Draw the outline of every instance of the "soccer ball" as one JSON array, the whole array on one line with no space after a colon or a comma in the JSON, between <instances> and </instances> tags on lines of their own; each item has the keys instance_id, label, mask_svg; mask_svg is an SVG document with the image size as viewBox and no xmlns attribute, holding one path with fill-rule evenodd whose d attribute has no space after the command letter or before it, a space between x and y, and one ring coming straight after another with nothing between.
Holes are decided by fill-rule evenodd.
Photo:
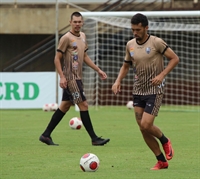
<instances>
[{"instance_id":1,"label":"soccer ball","mask_svg":"<svg viewBox=\"0 0 200 179\"><path fill-rule=\"evenodd\" d=\"M128 101L126 105L127 108L129 109L133 109L133 101Z\"/></svg>"},{"instance_id":2,"label":"soccer ball","mask_svg":"<svg viewBox=\"0 0 200 179\"><path fill-rule=\"evenodd\" d=\"M78 111L76 112L80 111L80 110L77 104L75 104L75 111Z\"/></svg>"},{"instance_id":3,"label":"soccer ball","mask_svg":"<svg viewBox=\"0 0 200 179\"><path fill-rule=\"evenodd\" d=\"M96 171L99 167L100 162L98 157L94 154L90 153L87 153L83 155L80 160L80 168L85 172L92 172Z\"/></svg>"},{"instance_id":4,"label":"soccer ball","mask_svg":"<svg viewBox=\"0 0 200 179\"><path fill-rule=\"evenodd\" d=\"M56 111L58 108L58 104L56 103L51 103L49 104L50 110L51 111Z\"/></svg>"},{"instance_id":5,"label":"soccer ball","mask_svg":"<svg viewBox=\"0 0 200 179\"><path fill-rule=\"evenodd\" d=\"M42 111L48 112L46 111L50 111L50 107L49 104L44 104L42 109L44 110Z\"/></svg>"},{"instance_id":6,"label":"soccer ball","mask_svg":"<svg viewBox=\"0 0 200 179\"><path fill-rule=\"evenodd\" d=\"M80 129L82 127L82 123L81 119L77 117L74 117L70 119L69 124L70 128L73 129Z\"/></svg>"}]
</instances>

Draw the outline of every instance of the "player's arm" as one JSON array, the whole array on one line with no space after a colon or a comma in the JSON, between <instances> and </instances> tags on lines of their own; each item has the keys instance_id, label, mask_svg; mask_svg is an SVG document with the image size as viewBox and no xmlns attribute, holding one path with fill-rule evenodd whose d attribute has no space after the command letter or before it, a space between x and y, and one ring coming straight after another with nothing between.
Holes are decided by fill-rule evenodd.
<instances>
[{"instance_id":1,"label":"player's arm","mask_svg":"<svg viewBox=\"0 0 200 179\"><path fill-rule=\"evenodd\" d=\"M58 74L59 74L60 78L60 87L62 88L66 88L67 86L67 82L62 70L61 59L62 61L62 56L63 56L62 52L58 51L57 51L54 59L54 63Z\"/></svg>"},{"instance_id":2,"label":"player's arm","mask_svg":"<svg viewBox=\"0 0 200 179\"><path fill-rule=\"evenodd\" d=\"M178 56L175 53L166 43L166 42L162 41L164 40L160 38L155 38L155 44L154 44L159 53L160 53L166 57L169 61L168 65L166 67L161 73L151 80L152 84L156 86L162 84L163 81L167 74L178 64L179 60Z\"/></svg>"},{"instance_id":3,"label":"player's arm","mask_svg":"<svg viewBox=\"0 0 200 179\"><path fill-rule=\"evenodd\" d=\"M179 58L172 49L168 47L164 53L164 55L169 61L169 62L165 69L157 76L153 79L152 80L152 84L156 85L160 85L167 74L169 74L173 69L179 62Z\"/></svg>"},{"instance_id":4,"label":"player's arm","mask_svg":"<svg viewBox=\"0 0 200 179\"><path fill-rule=\"evenodd\" d=\"M165 69L162 71L162 75L165 77L172 69L173 71L173 69L179 62L179 58L171 48L167 48L167 49L164 54L164 55L169 61L169 62Z\"/></svg>"},{"instance_id":5,"label":"player's arm","mask_svg":"<svg viewBox=\"0 0 200 179\"><path fill-rule=\"evenodd\" d=\"M94 70L98 72L99 76L102 78L100 79L106 79L107 77L106 73L104 72L96 65L94 63L87 54L85 51L84 58L84 62L90 67Z\"/></svg>"},{"instance_id":6,"label":"player's arm","mask_svg":"<svg viewBox=\"0 0 200 179\"><path fill-rule=\"evenodd\" d=\"M117 78L115 82L112 87L112 92L113 90L114 94L116 94L121 91L121 83L122 79L126 76L129 70L130 64L128 63L132 61L124 61L124 62L120 70Z\"/></svg>"}]
</instances>

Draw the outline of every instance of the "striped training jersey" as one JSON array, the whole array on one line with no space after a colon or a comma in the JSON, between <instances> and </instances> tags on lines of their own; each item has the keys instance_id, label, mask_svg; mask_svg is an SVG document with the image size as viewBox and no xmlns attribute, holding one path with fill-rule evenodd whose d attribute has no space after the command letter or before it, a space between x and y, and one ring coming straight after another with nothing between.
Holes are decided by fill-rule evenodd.
<instances>
[{"instance_id":1,"label":"striped training jersey","mask_svg":"<svg viewBox=\"0 0 200 179\"><path fill-rule=\"evenodd\" d=\"M82 70L84 58L84 54L87 50L88 49L86 41L86 37L84 33L82 32L80 32L80 36L76 36L70 32L68 32L64 35L63 35L59 41L57 51L62 53L63 55L64 62L63 67L63 73L65 76L67 80L80 80L82 77Z\"/></svg>"},{"instance_id":2,"label":"striped training jersey","mask_svg":"<svg viewBox=\"0 0 200 179\"><path fill-rule=\"evenodd\" d=\"M164 79L160 86L156 86L152 85L151 80L159 74L164 70L164 66L163 55L166 50L168 46L162 39L155 36L149 35L148 39L142 44L138 44L135 38L127 42L126 49L125 62L132 64L134 75L133 94L138 95L160 94L164 92L164 83Z\"/></svg>"}]
</instances>

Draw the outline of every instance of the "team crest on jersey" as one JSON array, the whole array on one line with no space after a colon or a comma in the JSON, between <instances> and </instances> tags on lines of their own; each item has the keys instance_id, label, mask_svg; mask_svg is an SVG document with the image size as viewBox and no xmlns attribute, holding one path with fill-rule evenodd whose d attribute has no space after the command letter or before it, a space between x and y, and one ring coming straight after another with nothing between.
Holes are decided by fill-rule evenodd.
<instances>
[{"instance_id":1,"label":"team crest on jersey","mask_svg":"<svg viewBox=\"0 0 200 179\"><path fill-rule=\"evenodd\" d=\"M76 61L75 60L72 64L73 69L76 70L78 69L78 62Z\"/></svg>"},{"instance_id":2,"label":"team crest on jersey","mask_svg":"<svg viewBox=\"0 0 200 179\"><path fill-rule=\"evenodd\" d=\"M146 52L148 55L151 51L151 48L149 47L146 48Z\"/></svg>"},{"instance_id":3,"label":"team crest on jersey","mask_svg":"<svg viewBox=\"0 0 200 179\"><path fill-rule=\"evenodd\" d=\"M77 44L75 40L70 41L72 42L72 46L75 51L77 48Z\"/></svg>"},{"instance_id":4,"label":"team crest on jersey","mask_svg":"<svg viewBox=\"0 0 200 179\"><path fill-rule=\"evenodd\" d=\"M129 50L130 55L132 58L134 54L134 50L132 46Z\"/></svg>"},{"instance_id":5,"label":"team crest on jersey","mask_svg":"<svg viewBox=\"0 0 200 179\"><path fill-rule=\"evenodd\" d=\"M72 50L72 54L73 60L78 60L78 53L75 49L73 52Z\"/></svg>"}]
</instances>

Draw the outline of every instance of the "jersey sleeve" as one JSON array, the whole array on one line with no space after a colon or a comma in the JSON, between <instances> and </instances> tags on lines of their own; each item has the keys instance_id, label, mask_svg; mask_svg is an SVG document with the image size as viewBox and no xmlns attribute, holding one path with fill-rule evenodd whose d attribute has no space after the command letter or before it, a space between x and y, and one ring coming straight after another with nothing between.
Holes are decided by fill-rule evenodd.
<instances>
[{"instance_id":1,"label":"jersey sleeve","mask_svg":"<svg viewBox=\"0 0 200 179\"><path fill-rule=\"evenodd\" d=\"M156 50L160 53L164 55L164 54L168 47L167 43L160 38L156 37L155 40L155 44Z\"/></svg>"},{"instance_id":2,"label":"jersey sleeve","mask_svg":"<svg viewBox=\"0 0 200 179\"><path fill-rule=\"evenodd\" d=\"M130 47L129 46L129 41L126 45L126 48L124 62L126 63L130 63L128 64L132 65L132 62L131 51L129 51Z\"/></svg>"},{"instance_id":3,"label":"jersey sleeve","mask_svg":"<svg viewBox=\"0 0 200 179\"><path fill-rule=\"evenodd\" d=\"M67 35L65 35L61 37L59 41L59 43L57 49L58 52L65 53L65 52L67 49L69 43L69 39Z\"/></svg>"}]
</instances>

